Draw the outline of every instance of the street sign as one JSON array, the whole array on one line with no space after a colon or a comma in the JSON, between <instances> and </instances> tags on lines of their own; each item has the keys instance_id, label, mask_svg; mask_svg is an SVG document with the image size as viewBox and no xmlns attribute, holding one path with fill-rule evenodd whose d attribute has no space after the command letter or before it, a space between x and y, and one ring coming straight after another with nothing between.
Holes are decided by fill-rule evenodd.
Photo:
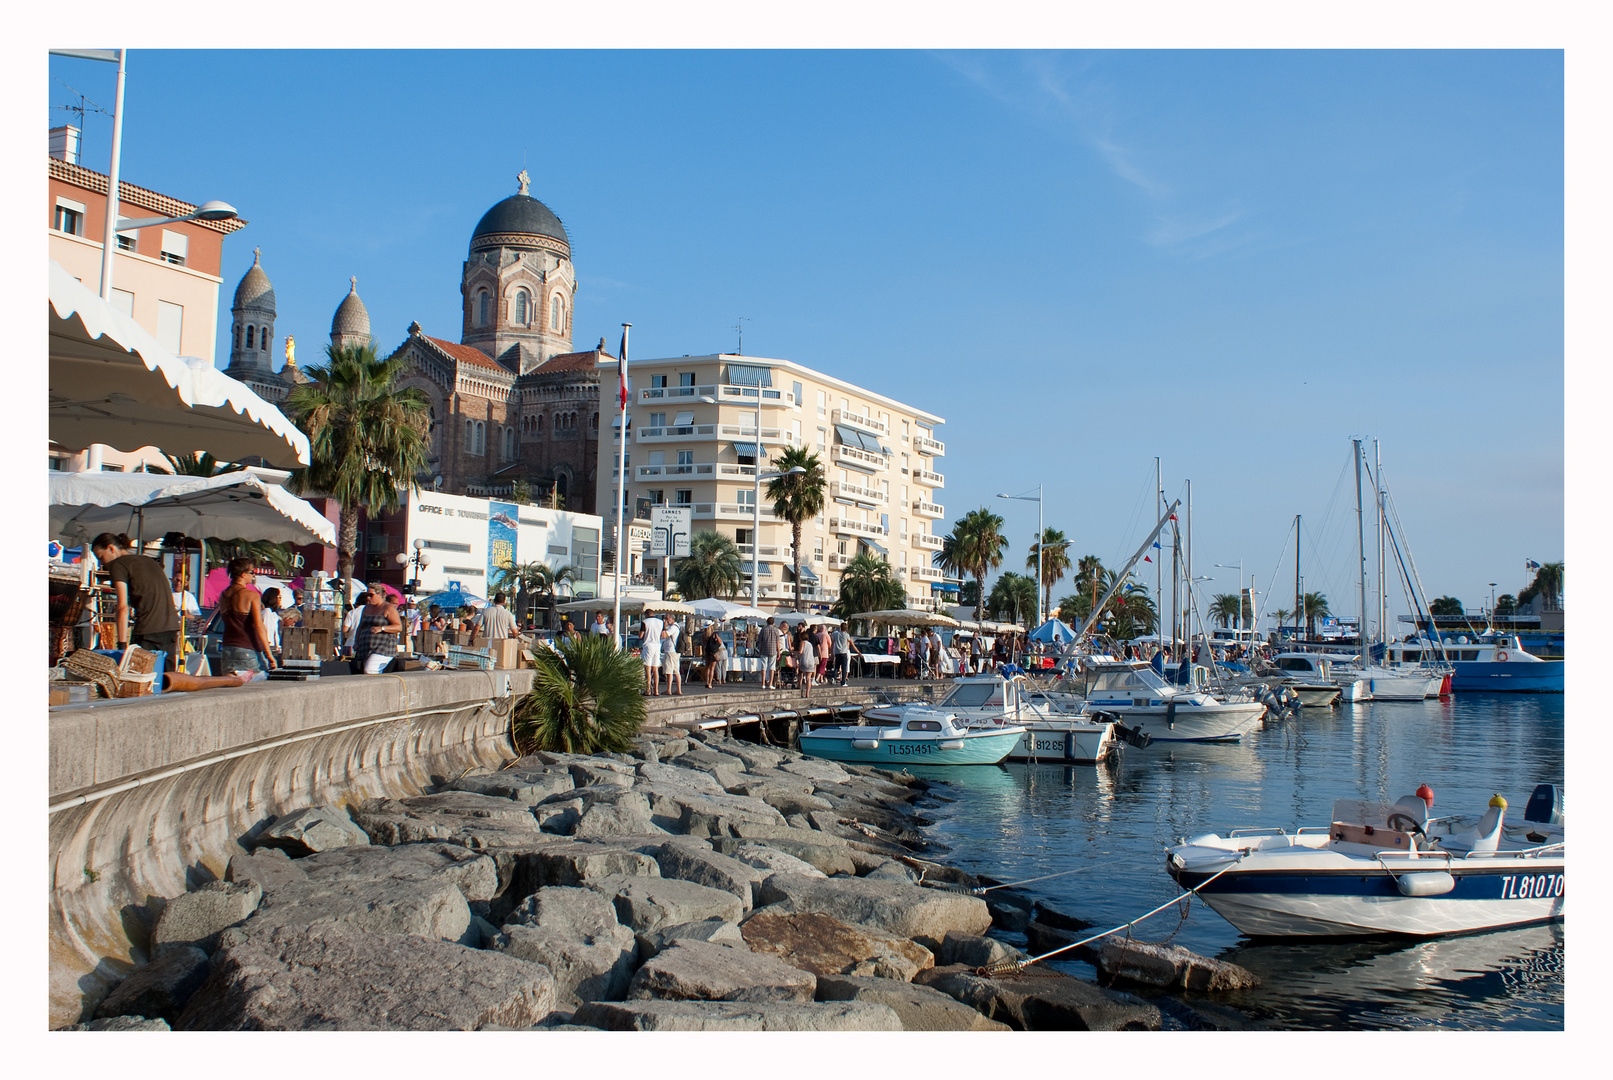
<instances>
[{"instance_id":1,"label":"street sign","mask_svg":"<svg viewBox=\"0 0 1613 1080\"><path fill-rule=\"evenodd\" d=\"M678 507L658 505L652 507L650 516L652 537L648 556L660 558L682 558L690 555L690 537L692 525L692 507Z\"/></svg>"}]
</instances>

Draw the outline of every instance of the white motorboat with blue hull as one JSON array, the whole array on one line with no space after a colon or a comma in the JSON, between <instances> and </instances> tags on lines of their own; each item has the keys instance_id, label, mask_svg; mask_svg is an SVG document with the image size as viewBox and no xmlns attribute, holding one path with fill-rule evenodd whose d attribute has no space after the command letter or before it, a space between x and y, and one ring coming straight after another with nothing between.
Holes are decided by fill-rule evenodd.
<instances>
[{"instance_id":1,"label":"white motorboat with blue hull","mask_svg":"<svg viewBox=\"0 0 1613 1080\"><path fill-rule=\"evenodd\" d=\"M929 709L909 709L897 725L868 724L818 727L802 731L798 737L802 753L831 760L890 766L923 765L991 765L1003 761L1025 733L1024 727L1015 726L975 729L964 726L951 714Z\"/></svg>"},{"instance_id":2,"label":"white motorboat with blue hull","mask_svg":"<svg viewBox=\"0 0 1613 1080\"><path fill-rule=\"evenodd\" d=\"M1524 822L1513 828L1504 824L1506 801L1497 795L1483 817L1427 818L1425 800L1412 795L1391 806L1345 799L1335 803L1333 824L1325 829L1251 829L1194 838L1167 851L1167 870L1182 888L1195 889L1211 908L1248 936L1360 936L1386 934L1429 936L1465 933L1564 919L1565 910L1565 843L1555 788L1542 784L1530 801Z\"/></svg>"},{"instance_id":3,"label":"white motorboat with blue hull","mask_svg":"<svg viewBox=\"0 0 1613 1080\"><path fill-rule=\"evenodd\" d=\"M998 673L958 678L936 709L951 714L969 729L1002 730L1005 725L1021 727L1025 732L1006 757L1010 761L1094 764L1120 756L1123 740L1145 746L1148 740L1118 725L1114 717L1080 716L1077 710L1066 714L1050 704L1027 701L1023 676ZM897 725L908 712L930 706L910 703L867 707L863 713L864 721Z\"/></svg>"}]
</instances>

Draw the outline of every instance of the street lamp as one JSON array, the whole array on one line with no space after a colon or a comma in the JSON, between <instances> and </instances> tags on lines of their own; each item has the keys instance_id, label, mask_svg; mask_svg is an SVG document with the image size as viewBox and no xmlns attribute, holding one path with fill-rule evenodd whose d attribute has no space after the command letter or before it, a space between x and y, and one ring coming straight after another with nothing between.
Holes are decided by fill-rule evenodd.
<instances>
[{"instance_id":1,"label":"street lamp","mask_svg":"<svg viewBox=\"0 0 1613 1080\"><path fill-rule=\"evenodd\" d=\"M1038 505L1038 524L1036 540L1037 554L1036 597L1037 615L1036 626L1041 626L1043 619L1042 601L1043 583L1042 564L1045 535L1043 527L1043 512L1042 485L1038 485L1035 496L1031 496L1028 492L1020 495L996 494L996 498L1029 501L1036 501Z\"/></svg>"},{"instance_id":2,"label":"street lamp","mask_svg":"<svg viewBox=\"0 0 1613 1080\"><path fill-rule=\"evenodd\" d=\"M1491 592L1490 617L1493 619L1495 615L1495 590L1497 583L1491 582L1489 585Z\"/></svg>"},{"instance_id":3,"label":"street lamp","mask_svg":"<svg viewBox=\"0 0 1613 1080\"><path fill-rule=\"evenodd\" d=\"M419 578L424 567L430 565L431 560L424 550L425 546L425 540L417 538L412 542L415 553L412 557L405 551L398 552L395 557L398 564L406 567L413 563L414 568L413 577L410 583L411 591L418 591L420 584Z\"/></svg>"}]
</instances>

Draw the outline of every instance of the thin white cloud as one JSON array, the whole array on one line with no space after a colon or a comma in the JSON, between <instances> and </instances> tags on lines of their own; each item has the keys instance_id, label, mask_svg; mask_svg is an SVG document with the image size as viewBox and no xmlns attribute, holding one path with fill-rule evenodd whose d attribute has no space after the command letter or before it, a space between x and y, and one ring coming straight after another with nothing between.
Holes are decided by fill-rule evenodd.
<instances>
[{"instance_id":1,"label":"thin white cloud","mask_svg":"<svg viewBox=\"0 0 1613 1080\"><path fill-rule=\"evenodd\" d=\"M1171 246L1198 239L1229 226L1243 217L1242 210L1236 210L1211 218L1187 218L1179 216L1161 216L1145 237L1146 242L1154 246Z\"/></svg>"}]
</instances>

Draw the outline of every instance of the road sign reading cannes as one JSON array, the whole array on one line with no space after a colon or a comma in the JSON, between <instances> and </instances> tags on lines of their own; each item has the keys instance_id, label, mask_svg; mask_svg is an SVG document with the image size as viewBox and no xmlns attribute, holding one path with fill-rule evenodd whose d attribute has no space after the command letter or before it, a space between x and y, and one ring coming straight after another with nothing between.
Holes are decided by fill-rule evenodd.
<instances>
[{"instance_id":1,"label":"road sign reading cannes","mask_svg":"<svg viewBox=\"0 0 1613 1080\"><path fill-rule=\"evenodd\" d=\"M652 537L649 557L666 557L681 558L689 556L692 521L692 507L678 507L656 506L650 511Z\"/></svg>"}]
</instances>

